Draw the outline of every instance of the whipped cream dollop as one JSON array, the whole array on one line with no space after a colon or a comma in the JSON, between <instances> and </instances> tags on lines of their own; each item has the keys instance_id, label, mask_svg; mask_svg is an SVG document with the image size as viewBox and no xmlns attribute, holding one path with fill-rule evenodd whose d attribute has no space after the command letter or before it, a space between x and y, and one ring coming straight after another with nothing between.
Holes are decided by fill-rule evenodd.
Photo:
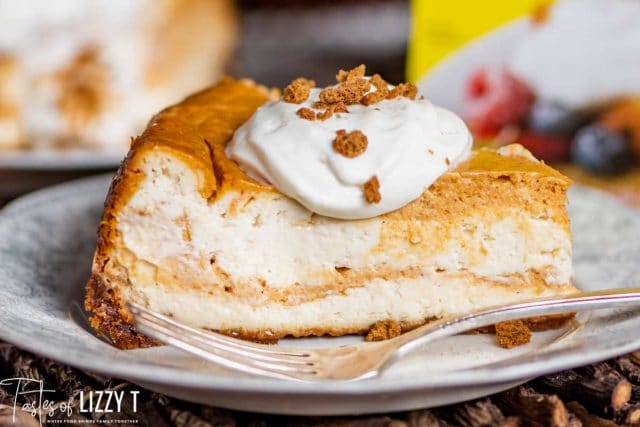
<instances>
[{"instance_id":1,"label":"whipped cream dollop","mask_svg":"<svg viewBox=\"0 0 640 427\"><path fill-rule=\"evenodd\" d=\"M564 0L557 3L551 10L547 21L541 24L532 24L531 32L517 46L512 57L507 66L529 84L537 95L543 99L553 100L573 109L587 108L619 97L640 95L640 0Z\"/></svg>"},{"instance_id":2,"label":"whipped cream dollop","mask_svg":"<svg viewBox=\"0 0 640 427\"><path fill-rule=\"evenodd\" d=\"M317 214L343 219L359 219L377 216L397 209L416 199L438 178L468 156L471 150L472 140L470 133L461 119L451 112L437 107L426 100L400 97L366 106L358 104L347 106L349 113L335 113L327 120L305 120L295 113L302 107L311 108L318 99L321 89L311 89L309 98L301 104L289 103L282 100L268 103L259 108L250 120L237 130L227 147L227 155L234 160L249 174L270 183L283 193ZM367 150L355 157L348 157L337 152L332 144L338 130L360 131L368 138ZM363 186L375 175L379 183L380 202L370 203L363 194Z\"/></svg>"}]
</instances>

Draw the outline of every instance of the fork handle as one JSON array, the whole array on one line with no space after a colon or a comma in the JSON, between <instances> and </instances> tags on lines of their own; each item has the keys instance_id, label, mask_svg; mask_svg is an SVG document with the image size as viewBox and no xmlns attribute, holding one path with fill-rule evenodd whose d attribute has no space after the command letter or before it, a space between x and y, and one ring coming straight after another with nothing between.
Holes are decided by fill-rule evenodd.
<instances>
[{"instance_id":1,"label":"fork handle","mask_svg":"<svg viewBox=\"0 0 640 427\"><path fill-rule=\"evenodd\" d=\"M640 307L640 288L628 288L581 293L559 297L551 297L526 301L510 305L492 307L454 318L447 318L426 324L396 338L402 342L396 350L396 356L402 356L423 345L443 337L451 336L456 334L510 320L556 314L604 309Z\"/></svg>"}]
</instances>

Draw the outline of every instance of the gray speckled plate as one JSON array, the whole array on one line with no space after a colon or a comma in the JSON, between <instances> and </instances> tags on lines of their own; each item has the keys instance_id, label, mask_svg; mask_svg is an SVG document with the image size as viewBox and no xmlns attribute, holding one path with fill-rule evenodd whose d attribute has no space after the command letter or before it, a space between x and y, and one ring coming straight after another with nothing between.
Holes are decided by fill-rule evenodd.
<instances>
[{"instance_id":1,"label":"gray speckled plate","mask_svg":"<svg viewBox=\"0 0 640 427\"><path fill-rule=\"evenodd\" d=\"M173 396L202 403L247 410L295 414L347 414L394 411L452 403L499 391L538 375L611 357L640 347L640 314L629 312L598 313L581 319L582 324L561 330L535 334L533 343L513 350L499 349L490 335L459 336L440 341L409 356L378 378L359 382L325 382L312 384L266 379L231 372L169 347L127 351L118 350L92 332L87 326L81 302L95 244L95 233L110 177L101 176L55 187L32 194L14 202L0 212L0 338L32 351L80 368L122 378ZM570 207L575 236L575 263L578 284L585 289L628 286L640 278L640 214L595 191L577 187L571 193ZM296 346L334 345L359 340L355 337L298 339Z\"/></svg>"},{"instance_id":2,"label":"gray speckled plate","mask_svg":"<svg viewBox=\"0 0 640 427\"><path fill-rule=\"evenodd\" d=\"M123 157L126 153L126 147L120 147L119 149L115 148L109 149L90 149L86 148L66 149L39 149L8 151L4 151L0 157L0 170L18 170L45 171L60 171L115 168L119 165Z\"/></svg>"}]
</instances>

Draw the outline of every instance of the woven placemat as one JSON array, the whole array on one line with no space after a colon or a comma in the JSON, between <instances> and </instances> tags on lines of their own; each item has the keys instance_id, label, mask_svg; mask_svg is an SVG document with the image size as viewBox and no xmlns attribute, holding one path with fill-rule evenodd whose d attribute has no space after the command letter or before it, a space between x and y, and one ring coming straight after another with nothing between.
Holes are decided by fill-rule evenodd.
<instances>
[{"instance_id":1,"label":"woven placemat","mask_svg":"<svg viewBox=\"0 0 640 427\"><path fill-rule=\"evenodd\" d=\"M29 378L43 381L47 388L56 390L47 397L57 409L62 404L71 404L68 411L53 410L53 415L41 414L43 424L58 424L93 425L97 424L122 425L198 427L216 426L221 427L243 426L260 427L276 426L405 427L454 426L595 426L640 425L640 352L581 368L538 378L522 386L482 399L434 409L370 416L346 417L288 417L232 411L185 402L146 390L121 380L103 377L62 365L21 350L7 343L0 343L0 378ZM108 413L79 413L80 398L95 390L139 390L135 412L130 401L124 401L120 412ZM16 411L14 424L13 408L37 404L38 394L15 395L15 387L0 386L0 426L39 426L39 419L26 412Z\"/></svg>"}]
</instances>

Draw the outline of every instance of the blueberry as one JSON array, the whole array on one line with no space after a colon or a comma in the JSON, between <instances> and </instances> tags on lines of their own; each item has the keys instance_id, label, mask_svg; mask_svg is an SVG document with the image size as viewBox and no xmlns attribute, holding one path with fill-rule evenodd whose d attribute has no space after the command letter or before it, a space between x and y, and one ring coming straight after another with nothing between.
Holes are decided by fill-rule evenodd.
<instances>
[{"instance_id":1,"label":"blueberry","mask_svg":"<svg viewBox=\"0 0 640 427\"><path fill-rule=\"evenodd\" d=\"M592 173L603 175L613 175L625 172L633 164L633 153L627 137L623 134L617 133L597 125L590 125L580 130L575 137L571 152L573 161Z\"/></svg>"},{"instance_id":2,"label":"blueberry","mask_svg":"<svg viewBox=\"0 0 640 427\"><path fill-rule=\"evenodd\" d=\"M582 113L570 109L556 102L542 101L537 101L532 108L529 117L529 127L537 133L556 136L570 136L585 124L585 118Z\"/></svg>"}]
</instances>

